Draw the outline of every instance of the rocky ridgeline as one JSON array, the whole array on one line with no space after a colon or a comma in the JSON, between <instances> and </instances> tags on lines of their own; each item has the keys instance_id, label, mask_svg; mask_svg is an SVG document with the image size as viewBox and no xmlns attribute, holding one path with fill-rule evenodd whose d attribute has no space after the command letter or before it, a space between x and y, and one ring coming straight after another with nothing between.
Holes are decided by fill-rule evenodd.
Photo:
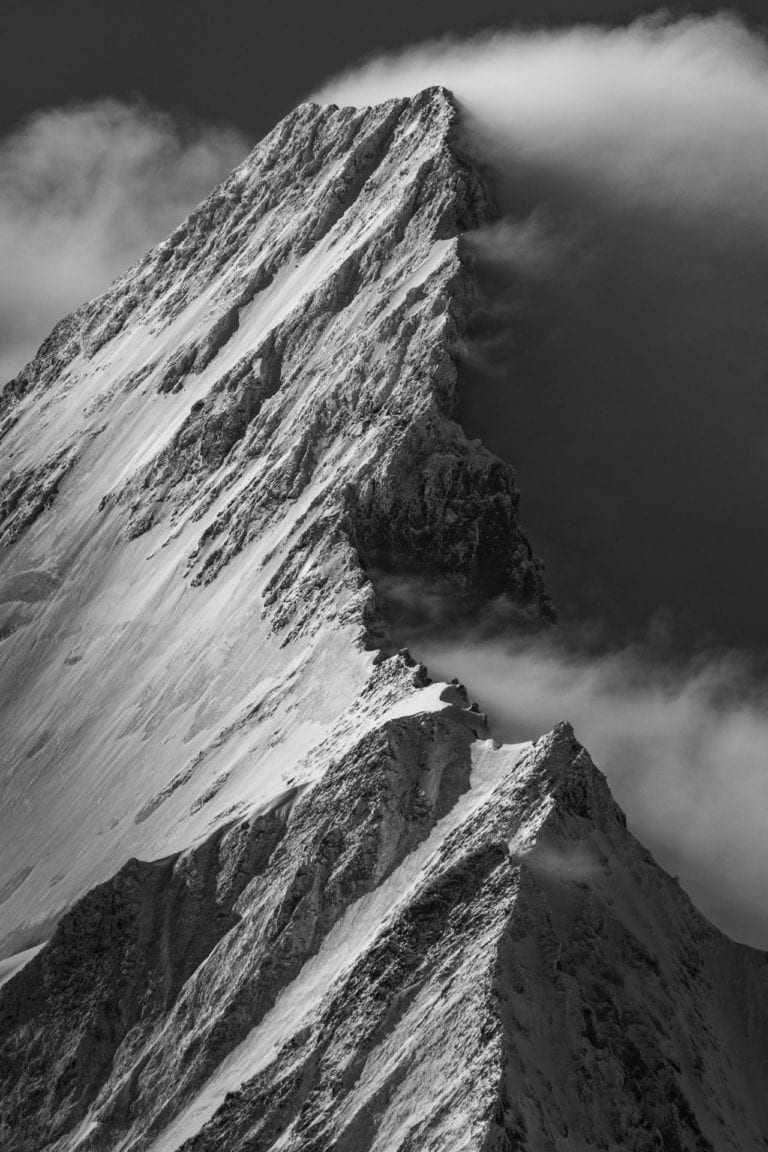
<instances>
[{"instance_id":1,"label":"rocky ridgeline","mask_svg":"<svg viewBox=\"0 0 768 1152\"><path fill-rule=\"evenodd\" d=\"M534 622L551 615L540 566L519 525L513 469L464 436L456 420L457 351L474 297L472 269L462 236L489 212L483 183L458 150L458 114L449 93L436 89L365 111L304 105L284 121L175 233L95 300L58 325L32 362L2 393L3 460L0 469L0 578L28 571L50 579L50 591L32 603L0 596L0 635L6 648L0 674L0 714L15 741L5 750L1 782L0 870L28 877L0 902L0 954L40 943L64 908L131 855L152 856L177 850L286 782L365 685L374 653L393 651L389 589L403 579L437 588L452 612L474 618L478 605L493 600L507 621ZM88 855L74 848L90 823Z\"/></svg>"},{"instance_id":2,"label":"rocky ridgeline","mask_svg":"<svg viewBox=\"0 0 768 1152\"><path fill-rule=\"evenodd\" d=\"M290 790L248 820L221 830L190 852L151 864L131 861L63 918L50 943L0 993L3 1147L26 1152L43 1148L138 1149L433 1149L759 1149L768 1117L761 1088L768 1058L766 956L729 942L695 912L684 893L634 840L602 777L565 724L532 746L508 750L481 740L450 710L392 718L363 735L309 791Z\"/></svg>"},{"instance_id":3,"label":"rocky ridgeline","mask_svg":"<svg viewBox=\"0 0 768 1152\"><path fill-rule=\"evenodd\" d=\"M362 111L305 105L289 116L177 231L99 298L59 324L31 364L2 393L1 721L14 738L3 754L0 806L0 939L15 973L0 989L0 1145L11 1152L267 1152L412 1152L612 1149L752 1152L767 1146L768 968L765 955L729 942L711 926L630 834L602 776L565 723L533 744L500 747L461 684L432 685L423 667L394 649L387 622L402 600L425 590L456 618L534 625L552 617L540 567L519 525L514 474L457 425L457 353L475 301L472 267L461 236L491 212L481 178L457 146L458 113L450 93L437 89Z\"/></svg>"},{"instance_id":4,"label":"rocky ridgeline","mask_svg":"<svg viewBox=\"0 0 768 1152\"><path fill-rule=\"evenodd\" d=\"M456 110L449 94L436 89L365 111L304 105L286 119L174 234L95 301L58 326L29 366L2 393L9 435L60 392L78 391L90 373L103 373L109 382L91 406L101 425L115 407L115 391L181 397L169 414L169 433L150 459L103 494L99 510L121 505L129 538L190 515L197 522L215 506L188 560L192 582L210 582L230 559L284 516L286 502L302 499L303 509L273 582L279 624L296 615L298 628L323 613L335 590L306 564L308 548L340 552L351 547L362 566L442 580L458 604L472 598L506 597L512 616L536 620L551 613L539 565L518 525L515 479L509 466L466 439L454 419L457 371L454 359L474 297L461 234L485 220L489 209L482 183L456 150ZM56 452L6 476L0 497L4 536L10 541L50 506L92 426L82 424ZM133 348L142 344L142 364L133 368ZM128 360L132 371L114 380ZM164 420L161 400L154 420Z\"/></svg>"}]
</instances>

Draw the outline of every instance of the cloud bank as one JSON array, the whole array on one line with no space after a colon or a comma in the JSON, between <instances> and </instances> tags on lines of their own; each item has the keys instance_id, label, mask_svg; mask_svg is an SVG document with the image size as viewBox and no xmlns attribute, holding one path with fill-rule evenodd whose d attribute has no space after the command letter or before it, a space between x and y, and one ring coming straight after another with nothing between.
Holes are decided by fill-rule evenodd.
<instances>
[{"instance_id":1,"label":"cloud bank","mask_svg":"<svg viewBox=\"0 0 768 1152\"><path fill-rule=\"evenodd\" d=\"M764 673L768 636L768 334L768 53L766 43L731 15L706 19L646 20L625 28L494 34L463 42L443 41L372 62L327 84L318 98L362 105L442 83L464 107L465 146L484 160L499 219L467 240L476 260L481 302L464 354L460 418L466 430L517 467L523 520L547 566L548 582L568 636L502 645L454 634L433 594L410 588L408 611L396 604L401 640L439 676L461 675L506 741L536 736L566 718L606 773L635 830L716 922L740 939L768 947L765 877L768 872L768 695Z\"/></svg>"},{"instance_id":2,"label":"cloud bank","mask_svg":"<svg viewBox=\"0 0 768 1152\"><path fill-rule=\"evenodd\" d=\"M143 105L104 100L93 103L40 112L0 143L0 384L17 373L55 323L79 304L103 291L115 276L167 234L242 159L249 143L235 130L189 122Z\"/></svg>"}]
</instances>

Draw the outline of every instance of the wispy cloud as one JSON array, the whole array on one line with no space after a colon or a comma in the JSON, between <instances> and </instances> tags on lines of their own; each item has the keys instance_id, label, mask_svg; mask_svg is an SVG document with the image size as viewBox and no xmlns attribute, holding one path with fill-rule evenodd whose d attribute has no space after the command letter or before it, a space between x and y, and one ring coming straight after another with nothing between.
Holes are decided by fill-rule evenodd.
<instances>
[{"instance_id":1,"label":"wispy cloud","mask_svg":"<svg viewBox=\"0 0 768 1152\"><path fill-rule=\"evenodd\" d=\"M249 144L235 129L186 121L143 105L107 100L40 112L0 142L0 384L20 369L56 321L85 300L104 290L113 278L174 227L242 158Z\"/></svg>"}]
</instances>

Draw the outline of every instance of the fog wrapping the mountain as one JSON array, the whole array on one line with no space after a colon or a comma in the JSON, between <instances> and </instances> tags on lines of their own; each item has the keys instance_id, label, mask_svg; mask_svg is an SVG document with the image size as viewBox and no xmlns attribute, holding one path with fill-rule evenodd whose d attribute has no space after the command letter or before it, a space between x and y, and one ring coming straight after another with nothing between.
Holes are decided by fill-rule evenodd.
<instances>
[{"instance_id":1,"label":"fog wrapping the mountain","mask_svg":"<svg viewBox=\"0 0 768 1152\"><path fill-rule=\"evenodd\" d=\"M375 61L326 85L319 99L366 104L440 83L453 91L467 112L467 147L485 161L501 221L468 239L477 262L482 302L464 356L460 418L466 430L517 467L523 520L547 568L548 584L568 638L500 645L450 633L435 599L411 588L409 622L421 604L424 624L402 637L443 676L461 672L504 739L531 737L567 717L606 772L635 829L718 923L742 940L768 945L764 879L768 866L765 814L768 797L768 713L761 669L768 640L768 543L763 528L768 512L768 186L768 54L764 41L731 16L670 22L661 18L624 28L495 34L465 42L443 41Z\"/></svg>"}]
</instances>

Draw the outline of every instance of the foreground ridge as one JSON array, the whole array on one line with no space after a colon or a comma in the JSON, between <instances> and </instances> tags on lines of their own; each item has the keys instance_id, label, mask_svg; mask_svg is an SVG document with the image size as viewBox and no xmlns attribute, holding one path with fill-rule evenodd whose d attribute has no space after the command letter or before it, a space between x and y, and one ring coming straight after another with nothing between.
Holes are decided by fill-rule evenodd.
<instances>
[{"instance_id":1,"label":"foreground ridge","mask_svg":"<svg viewBox=\"0 0 768 1152\"><path fill-rule=\"evenodd\" d=\"M474 302L473 270L462 237L492 212L482 180L459 146L457 104L437 88L366 110L301 105L182 226L97 300L61 323L0 400L5 453L1 482L2 721L15 738L3 761L0 914L0 1143L11 1152L278 1152L492 1152L603 1149L754 1152L768 1142L768 958L719 934L630 833L603 777L566 723L531 743L501 746L460 682L438 683L392 638L392 596L427 586L456 617L540 625L553 617L541 569L519 524L514 473L455 423L458 353Z\"/></svg>"},{"instance_id":2,"label":"foreground ridge","mask_svg":"<svg viewBox=\"0 0 768 1152\"><path fill-rule=\"evenodd\" d=\"M730 942L697 913L681 890L630 835L604 780L565 723L532 745L500 746L482 736L482 717L468 709L460 687L422 687L424 672L397 657L376 675L413 681L412 715L396 705L330 765L321 780L177 857L149 865L134 861L65 916L49 945L12 980L2 995L5 1144L11 1148L251 1149L496 1148L763 1148L768 966L765 955Z\"/></svg>"}]
</instances>

